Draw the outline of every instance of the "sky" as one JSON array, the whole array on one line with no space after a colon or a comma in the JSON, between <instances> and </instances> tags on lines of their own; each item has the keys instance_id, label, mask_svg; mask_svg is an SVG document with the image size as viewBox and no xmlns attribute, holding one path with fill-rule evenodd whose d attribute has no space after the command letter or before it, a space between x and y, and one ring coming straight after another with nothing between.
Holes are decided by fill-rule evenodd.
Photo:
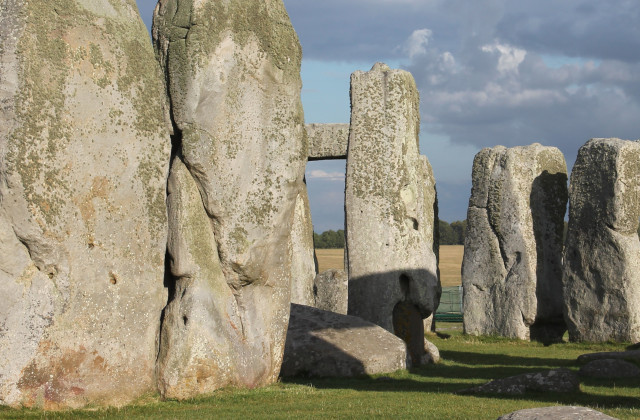
<instances>
[{"instance_id":1,"label":"sky","mask_svg":"<svg viewBox=\"0 0 640 420\"><path fill-rule=\"evenodd\" d=\"M303 89L301 95L307 123L348 123L350 115L349 94L349 76L355 70L369 70L375 62L386 62L390 67L404 69L412 73L420 93L420 151L428 157L434 171L439 203L439 218L449 222L465 219L471 185L471 172L474 155L483 148L498 145L510 147L535 143L558 147L564 154L570 171L580 146L593 137L614 137L633 140L640 138L640 2L636 0L534 0L283 0L303 49L302 73ZM306 173L314 230L342 229L344 225L344 161L309 162ZM149 25L156 0L137 0L143 20Z\"/></svg>"}]
</instances>

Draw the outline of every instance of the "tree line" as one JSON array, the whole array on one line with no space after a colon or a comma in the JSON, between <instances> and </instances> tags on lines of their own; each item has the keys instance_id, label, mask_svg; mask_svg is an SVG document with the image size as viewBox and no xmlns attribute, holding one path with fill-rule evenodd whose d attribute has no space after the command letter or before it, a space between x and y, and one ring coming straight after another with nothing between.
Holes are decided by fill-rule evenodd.
<instances>
[{"instance_id":1,"label":"tree line","mask_svg":"<svg viewBox=\"0 0 640 420\"><path fill-rule=\"evenodd\" d=\"M450 224L443 220L439 220L439 245L464 245L465 232L467 224L467 220L459 221L455 221Z\"/></svg>"},{"instance_id":2,"label":"tree line","mask_svg":"<svg viewBox=\"0 0 640 420\"><path fill-rule=\"evenodd\" d=\"M319 234L315 232L313 233L314 245L316 249L340 249L344 248L345 244L345 239L344 230L339 230L335 231L329 230Z\"/></svg>"}]
</instances>

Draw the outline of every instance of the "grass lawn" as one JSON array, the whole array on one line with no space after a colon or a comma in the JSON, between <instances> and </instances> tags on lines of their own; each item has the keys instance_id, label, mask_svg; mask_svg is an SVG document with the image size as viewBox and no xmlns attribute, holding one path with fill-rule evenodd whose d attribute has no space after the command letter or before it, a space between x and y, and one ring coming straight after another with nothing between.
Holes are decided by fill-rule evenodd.
<instances>
[{"instance_id":1,"label":"grass lawn","mask_svg":"<svg viewBox=\"0 0 640 420\"><path fill-rule=\"evenodd\" d=\"M239 418L243 419L284 418L370 418L473 419L495 419L500 415L524 408L554 405L577 405L588 406L620 419L640 419L640 379L612 380L583 379L580 392L565 394L530 393L519 397L491 395L476 396L456 395L455 391L493 379L521 373L560 367L578 368L574 362L578 355L588 352L610 350L623 350L625 346L616 344L598 345L563 343L545 347L541 344L489 337L477 338L462 335L455 325L440 323L438 327L451 335L448 339L429 334L429 338L440 350L443 361L439 364L377 377L366 377L350 379L284 379L279 383L259 390L223 389L209 396L181 402L173 401L160 401L157 396L149 396L134 405L117 409L55 413L30 410L0 409L0 418L46 418L55 419L88 418L104 419L113 418L195 419L204 418Z\"/></svg>"}]
</instances>

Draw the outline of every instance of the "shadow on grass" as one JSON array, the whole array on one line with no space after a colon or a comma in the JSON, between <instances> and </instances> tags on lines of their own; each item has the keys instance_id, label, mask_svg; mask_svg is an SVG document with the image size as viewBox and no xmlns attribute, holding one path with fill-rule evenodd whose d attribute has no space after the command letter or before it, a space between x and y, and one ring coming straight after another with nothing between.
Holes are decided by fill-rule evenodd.
<instances>
[{"instance_id":1,"label":"shadow on grass","mask_svg":"<svg viewBox=\"0 0 640 420\"><path fill-rule=\"evenodd\" d=\"M538 368L537 367L548 368L568 366L576 364L573 360L558 358L549 358L533 357L513 356L501 354L481 353L448 350L444 350L440 353L443 359L471 365L519 366L518 367Z\"/></svg>"}]
</instances>

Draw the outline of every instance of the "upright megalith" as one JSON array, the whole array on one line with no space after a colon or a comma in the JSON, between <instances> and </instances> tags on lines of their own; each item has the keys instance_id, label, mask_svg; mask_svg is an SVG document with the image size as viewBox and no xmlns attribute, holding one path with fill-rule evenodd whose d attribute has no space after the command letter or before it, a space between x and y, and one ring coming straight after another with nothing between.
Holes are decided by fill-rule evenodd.
<instances>
[{"instance_id":1,"label":"upright megalith","mask_svg":"<svg viewBox=\"0 0 640 420\"><path fill-rule=\"evenodd\" d=\"M85 1L13 0L0 3L0 279L3 288L0 309L0 404L19 406L39 406L48 409L108 404L120 405L155 389L154 370L161 311L166 302L163 279L167 229L165 192L171 145L163 110L165 100L162 77L134 1Z\"/></svg>"},{"instance_id":2,"label":"upright megalith","mask_svg":"<svg viewBox=\"0 0 640 420\"><path fill-rule=\"evenodd\" d=\"M419 154L418 142L419 122L419 98L413 77L407 71L393 70L378 62L369 72L356 71L351 77L351 121L347 165L345 201L346 219L346 237L349 285L348 312L395 332L394 325L402 324L403 320L394 320L394 314L418 313L411 320L418 320L419 327L405 326L402 331L415 331L423 326L421 319L429 316L438 305L441 290L437 272L437 261L433 250L434 210L436 199L435 184L430 165L426 157ZM403 337L406 342L418 341Z\"/></svg>"},{"instance_id":3,"label":"upright megalith","mask_svg":"<svg viewBox=\"0 0 640 420\"><path fill-rule=\"evenodd\" d=\"M257 386L277 380L281 363L290 308L292 227L297 199L303 194L303 179L308 150L304 128L300 91L301 47L281 0L160 0L154 14L153 36L158 57L165 71L170 98L176 152L171 175L169 209L171 237L168 250L170 258L170 302L164 314L157 373L159 388L165 397L185 398L226 385Z\"/></svg>"},{"instance_id":4,"label":"upright megalith","mask_svg":"<svg viewBox=\"0 0 640 420\"><path fill-rule=\"evenodd\" d=\"M305 187L304 184L296 200L292 230L291 262L292 266L291 271L291 302L297 304L309 306L314 306L314 281L317 269L316 264L315 250L313 240L313 228L311 219L311 215L306 185Z\"/></svg>"},{"instance_id":5,"label":"upright megalith","mask_svg":"<svg viewBox=\"0 0 640 420\"><path fill-rule=\"evenodd\" d=\"M567 198L567 172L564 157L557 148L533 144L529 146L509 148L501 146L483 149L475 156L472 174L472 189L468 211L462 272L464 319L464 332L475 335L486 334L498 335L526 340L533 339L552 341L560 339L566 329L562 315L562 237Z\"/></svg>"},{"instance_id":6,"label":"upright megalith","mask_svg":"<svg viewBox=\"0 0 640 420\"><path fill-rule=\"evenodd\" d=\"M638 228L640 213L640 142L615 139L592 139L580 148L577 159L572 171L569 194L570 201L568 230L564 255L564 270L563 281L565 317L571 341L605 342L609 340L639 342L640 338L640 242L638 236Z\"/></svg>"}]
</instances>

